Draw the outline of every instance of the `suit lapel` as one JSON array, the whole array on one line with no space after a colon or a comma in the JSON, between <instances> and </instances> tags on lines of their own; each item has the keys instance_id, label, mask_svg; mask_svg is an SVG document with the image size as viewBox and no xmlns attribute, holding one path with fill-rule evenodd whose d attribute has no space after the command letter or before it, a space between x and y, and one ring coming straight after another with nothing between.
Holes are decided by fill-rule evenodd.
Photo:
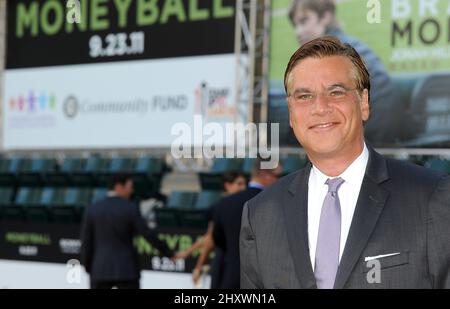
<instances>
[{"instance_id":1,"label":"suit lapel","mask_svg":"<svg viewBox=\"0 0 450 309\"><path fill-rule=\"evenodd\" d=\"M360 261L360 257L374 229L388 197L388 192L381 188L379 184L388 179L388 174L385 159L369 147L369 160L361 188L345 247L336 278L334 288L343 288L355 266Z\"/></svg>"},{"instance_id":2,"label":"suit lapel","mask_svg":"<svg viewBox=\"0 0 450 309\"><path fill-rule=\"evenodd\" d=\"M316 288L315 279L310 259L308 244L308 183L311 166L309 163L304 169L300 170L298 174L289 187L286 203L283 206L289 245L296 273L302 287L303 288Z\"/></svg>"}]
</instances>

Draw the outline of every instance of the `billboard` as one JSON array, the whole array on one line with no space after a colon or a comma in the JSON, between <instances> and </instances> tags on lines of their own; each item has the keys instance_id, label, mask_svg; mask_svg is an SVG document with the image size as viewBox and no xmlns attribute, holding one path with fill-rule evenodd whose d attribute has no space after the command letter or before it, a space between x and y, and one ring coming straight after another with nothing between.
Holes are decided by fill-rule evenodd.
<instances>
[{"instance_id":1,"label":"billboard","mask_svg":"<svg viewBox=\"0 0 450 309\"><path fill-rule=\"evenodd\" d=\"M57 0L35 1L8 1L5 88L3 102L3 148L8 149L137 148L150 147L168 147L174 138L171 134L171 126L178 121L192 126L194 115L202 115L204 120L222 123L235 121L246 115L237 115L238 108L234 104L235 88L234 26L235 1L229 0L159 0L134 0L116 1L94 0L67 1Z\"/></svg>"},{"instance_id":2,"label":"billboard","mask_svg":"<svg viewBox=\"0 0 450 309\"><path fill-rule=\"evenodd\" d=\"M0 260L26 261L52 263L64 264L73 259L80 261L81 240L79 236L80 230L80 226L76 224L55 224L49 223L43 224L5 223L0 227ZM142 269L165 272L176 273L191 273L195 266L196 259L201 252L197 249L193 256L173 262L168 257L160 256L158 250L145 240L141 235L134 239L134 244L139 257ZM157 230L158 238L166 243L170 249L176 252L185 250L191 246L201 235L202 231L187 229L166 229Z\"/></svg>"},{"instance_id":3,"label":"billboard","mask_svg":"<svg viewBox=\"0 0 450 309\"><path fill-rule=\"evenodd\" d=\"M273 122L280 122L281 142L288 146L298 144L289 127L283 80L284 71L291 55L302 43L320 35L336 35L341 41L352 44L364 59L371 75L371 114L366 126L366 137L371 144L378 147L450 147L450 3L445 0L428 1L422 0L322 0L313 5L307 0L281 0L273 2L270 60L270 108Z\"/></svg>"}]
</instances>

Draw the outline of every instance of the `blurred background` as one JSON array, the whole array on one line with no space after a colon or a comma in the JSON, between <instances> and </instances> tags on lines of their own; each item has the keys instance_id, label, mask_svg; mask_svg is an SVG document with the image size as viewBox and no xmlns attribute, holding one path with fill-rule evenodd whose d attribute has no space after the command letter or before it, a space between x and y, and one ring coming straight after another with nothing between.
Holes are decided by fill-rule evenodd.
<instances>
[{"instance_id":1,"label":"blurred background","mask_svg":"<svg viewBox=\"0 0 450 309\"><path fill-rule=\"evenodd\" d=\"M206 230L208 208L222 197L222 178L225 172L236 170L250 176L253 158L208 158L202 157L174 158L171 147L178 134L172 131L174 124L182 123L193 130L186 143L193 149L202 146L202 140L194 137L195 116L201 116L203 124L215 123L222 127L230 123L279 123L279 149L284 175L297 170L305 164L307 158L290 130L283 81L284 70L290 57L303 41L316 35L333 34L352 44L364 57L372 76L372 116L366 128L368 142L383 154L450 173L450 9L448 1L400 0L317 0L315 4L299 4L291 0L136 0L126 1L92 0L71 1L55 0L0 0L0 288L88 288L88 278L83 270L77 275L80 247L79 232L84 210L90 204L105 197L107 178L116 173L126 173L132 176L135 188L132 200L139 203L143 217L173 251L187 250ZM143 238L137 237L135 243L143 268L141 283L142 288L204 288L209 286L208 267L197 284L192 283L191 274L200 251L196 249L190 257L173 262L162 256ZM217 135L213 140L219 148L228 149L233 141ZM270 131L262 130L257 137L262 144L270 143ZM328 15L328 23L319 31L313 23L324 20ZM326 11L330 1L335 9Z\"/></svg>"}]
</instances>

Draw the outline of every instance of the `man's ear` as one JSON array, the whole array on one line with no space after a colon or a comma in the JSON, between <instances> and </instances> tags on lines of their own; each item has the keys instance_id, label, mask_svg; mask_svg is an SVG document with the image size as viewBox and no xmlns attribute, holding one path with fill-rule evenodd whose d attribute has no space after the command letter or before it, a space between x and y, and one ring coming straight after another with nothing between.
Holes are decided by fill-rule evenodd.
<instances>
[{"instance_id":1,"label":"man's ear","mask_svg":"<svg viewBox=\"0 0 450 309\"><path fill-rule=\"evenodd\" d=\"M289 97L286 97L286 99L288 106L289 124L292 129L293 128L292 115L290 107Z\"/></svg>"},{"instance_id":2,"label":"man's ear","mask_svg":"<svg viewBox=\"0 0 450 309\"><path fill-rule=\"evenodd\" d=\"M368 120L370 115L369 95L369 93L367 89L364 89L362 93L360 105L361 111L362 119L364 122Z\"/></svg>"}]
</instances>

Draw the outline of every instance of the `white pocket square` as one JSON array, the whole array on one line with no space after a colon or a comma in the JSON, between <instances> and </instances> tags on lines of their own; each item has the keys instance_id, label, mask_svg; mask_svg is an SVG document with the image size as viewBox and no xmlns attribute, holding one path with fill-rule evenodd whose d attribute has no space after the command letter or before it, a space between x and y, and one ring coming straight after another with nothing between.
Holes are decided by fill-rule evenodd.
<instances>
[{"instance_id":1,"label":"white pocket square","mask_svg":"<svg viewBox=\"0 0 450 309\"><path fill-rule=\"evenodd\" d=\"M365 257L365 262L371 261L372 260L379 259L392 256L400 255L400 252L396 252L398 253L393 253L381 255L375 256Z\"/></svg>"}]
</instances>

